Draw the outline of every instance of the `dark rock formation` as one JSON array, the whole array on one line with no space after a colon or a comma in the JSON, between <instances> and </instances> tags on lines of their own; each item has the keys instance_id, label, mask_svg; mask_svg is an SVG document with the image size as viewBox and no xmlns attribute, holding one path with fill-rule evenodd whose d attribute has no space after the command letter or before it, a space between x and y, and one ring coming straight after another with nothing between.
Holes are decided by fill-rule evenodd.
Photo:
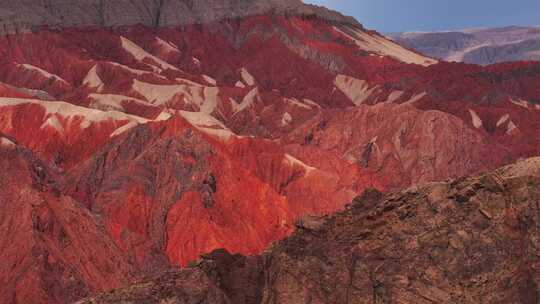
<instances>
[{"instance_id":1,"label":"dark rock formation","mask_svg":"<svg viewBox=\"0 0 540 304\"><path fill-rule=\"evenodd\" d=\"M286 15L315 16L332 22L359 25L352 17L347 17L325 8L306 4L298 0L226 0L206 0L202 1L178 0L89 0L82 1L73 0L7 0L2 2L2 7L0 11L0 34L6 34L31 30L44 26L55 28L99 26L111 27L126 26L140 24L153 27L170 26L198 23L206 23L214 21L271 13Z\"/></svg>"}]
</instances>

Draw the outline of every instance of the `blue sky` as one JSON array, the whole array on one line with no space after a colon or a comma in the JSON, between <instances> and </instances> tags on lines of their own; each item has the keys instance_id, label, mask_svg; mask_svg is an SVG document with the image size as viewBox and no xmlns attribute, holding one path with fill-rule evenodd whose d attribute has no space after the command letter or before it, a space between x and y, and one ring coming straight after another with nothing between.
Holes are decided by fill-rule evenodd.
<instances>
[{"instance_id":1,"label":"blue sky","mask_svg":"<svg viewBox=\"0 0 540 304\"><path fill-rule=\"evenodd\" d=\"M345 14L354 16L367 27L382 32L409 31L427 31L456 29L474 27L496 27L514 25L540 25L540 0L306 0L303 2L321 5L338 10Z\"/></svg>"}]
</instances>

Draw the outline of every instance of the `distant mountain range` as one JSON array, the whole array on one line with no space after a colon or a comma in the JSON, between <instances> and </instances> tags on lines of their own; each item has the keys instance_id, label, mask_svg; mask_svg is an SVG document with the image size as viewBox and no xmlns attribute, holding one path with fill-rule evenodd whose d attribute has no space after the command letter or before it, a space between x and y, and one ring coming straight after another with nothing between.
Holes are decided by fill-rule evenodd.
<instances>
[{"instance_id":1,"label":"distant mountain range","mask_svg":"<svg viewBox=\"0 0 540 304\"><path fill-rule=\"evenodd\" d=\"M386 35L394 40L408 47L435 58L451 61L465 62L485 65L507 61L540 60L540 27L525 27L512 26L500 28L480 28L441 32L417 32L395 33Z\"/></svg>"}]
</instances>

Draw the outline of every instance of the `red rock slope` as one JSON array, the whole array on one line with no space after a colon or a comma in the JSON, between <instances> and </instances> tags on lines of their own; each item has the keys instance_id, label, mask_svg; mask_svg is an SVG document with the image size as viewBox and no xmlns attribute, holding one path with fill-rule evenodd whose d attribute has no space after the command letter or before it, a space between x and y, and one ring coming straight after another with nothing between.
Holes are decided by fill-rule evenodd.
<instances>
[{"instance_id":1,"label":"red rock slope","mask_svg":"<svg viewBox=\"0 0 540 304\"><path fill-rule=\"evenodd\" d=\"M14 265L1 280L0 296L8 302L24 303L26 297L35 297L35 303L67 302L95 292L117 287L140 276L156 274L178 265L184 265L219 247L235 253L256 254L294 230L293 220L307 214L325 214L338 210L369 186L384 190L455 177L500 166L518 159L539 154L540 64L516 63L485 67L437 62L396 45L353 22L310 13L283 14L266 12L237 18L220 18L195 25L156 27L132 25L108 29L97 26L53 28L41 28L0 38L0 131L2 135L1 161L5 164L0 215L6 265ZM44 228L36 220L43 212Z\"/></svg>"},{"instance_id":2,"label":"red rock slope","mask_svg":"<svg viewBox=\"0 0 540 304\"><path fill-rule=\"evenodd\" d=\"M223 250L216 250L188 268L165 274L153 280L145 280L129 286L80 301L81 304L133 302L131 303L243 303L247 304L288 303L418 303L422 304L437 303L515 303L538 304L540 279L538 249L540 182L540 158L532 158L501 169L474 177L466 177L450 182L439 182L385 195L375 190L368 191L354 200L346 210L331 216L306 218L298 223L298 230L292 235L258 256L233 255Z\"/></svg>"}]
</instances>

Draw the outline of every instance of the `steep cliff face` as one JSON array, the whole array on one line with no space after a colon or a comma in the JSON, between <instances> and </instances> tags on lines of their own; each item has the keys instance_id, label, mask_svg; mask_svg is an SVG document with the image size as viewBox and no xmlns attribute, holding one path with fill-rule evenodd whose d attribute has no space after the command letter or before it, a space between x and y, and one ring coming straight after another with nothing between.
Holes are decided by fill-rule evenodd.
<instances>
[{"instance_id":1,"label":"steep cliff face","mask_svg":"<svg viewBox=\"0 0 540 304\"><path fill-rule=\"evenodd\" d=\"M261 256L251 257L231 255L222 249L206 255L195 265L182 271L169 273L154 281L146 281L78 302L85 303L316 303L537 303L540 296L539 248L538 237L540 230L540 159L535 158L479 176L463 178L445 183L436 183L385 195L375 190L367 191L352 202L348 209L333 216L317 218L305 218L297 223L297 231L290 237L276 244Z\"/></svg>"},{"instance_id":2,"label":"steep cliff face","mask_svg":"<svg viewBox=\"0 0 540 304\"><path fill-rule=\"evenodd\" d=\"M271 14L283 15L314 16L332 22L359 25L354 19L324 8L305 4L299 0L272 0L268 1L258 0L228 0L224 1L212 0L197 1L183 0L139 0L135 1L123 0L115 0L111 1L99 0L76 1L72 0L65 1L27 0L20 1L9 0L2 2L2 9L0 13L0 35L35 30L41 27L61 28L78 27L109 27L130 26L139 24L154 27L164 27L198 23L207 23L227 19L241 18L249 16Z\"/></svg>"}]
</instances>

